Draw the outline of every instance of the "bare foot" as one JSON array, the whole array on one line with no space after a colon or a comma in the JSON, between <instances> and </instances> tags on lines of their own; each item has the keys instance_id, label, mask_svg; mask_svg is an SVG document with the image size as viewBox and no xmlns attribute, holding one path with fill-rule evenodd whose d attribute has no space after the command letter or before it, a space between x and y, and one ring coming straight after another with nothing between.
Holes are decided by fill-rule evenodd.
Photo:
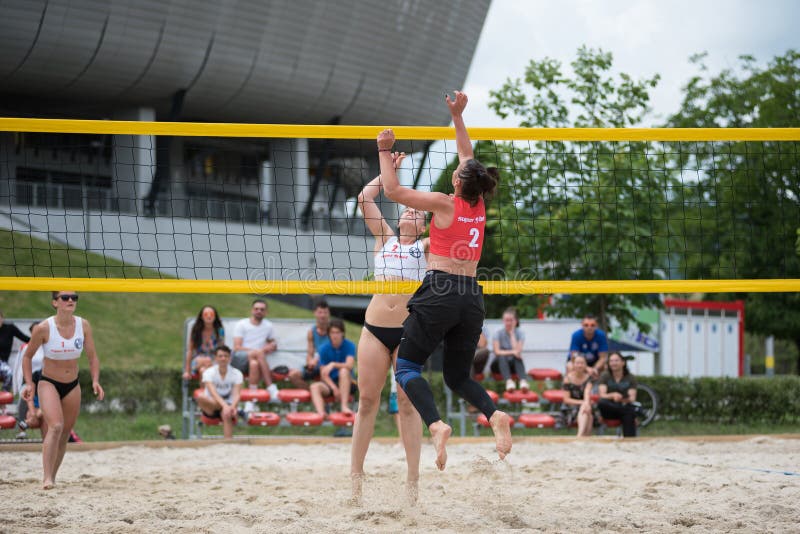
<instances>
[{"instance_id":1,"label":"bare foot","mask_svg":"<svg viewBox=\"0 0 800 534\"><path fill-rule=\"evenodd\" d=\"M440 420L430 425L429 429L434 445L437 454L436 463L437 468L441 471L445 469L447 458L446 448L446 443L450 436L452 431L451 427L442 421Z\"/></svg>"},{"instance_id":2,"label":"bare foot","mask_svg":"<svg viewBox=\"0 0 800 534\"><path fill-rule=\"evenodd\" d=\"M502 411L496 410L492 415L489 421L496 440L496 449L502 461L510 452L512 447L512 441L510 429L510 419L508 415Z\"/></svg>"},{"instance_id":3,"label":"bare foot","mask_svg":"<svg viewBox=\"0 0 800 534\"><path fill-rule=\"evenodd\" d=\"M362 506L363 490L363 485L364 473L351 473L351 497L348 503L352 506Z\"/></svg>"},{"instance_id":4,"label":"bare foot","mask_svg":"<svg viewBox=\"0 0 800 534\"><path fill-rule=\"evenodd\" d=\"M341 408L341 412L344 414L351 414L354 412L348 406L344 406Z\"/></svg>"},{"instance_id":5,"label":"bare foot","mask_svg":"<svg viewBox=\"0 0 800 534\"><path fill-rule=\"evenodd\" d=\"M409 505L416 505L418 501L419 497L419 493L418 480L407 480L405 485L406 489L406 494L407 500Z\"/></svg>"},{"instance_id":6,"label":"bare foot","mask_svg":"<svg viewBox=\"0 0 800 534\"><path fill-rule=\"evenodd\" d=\"M49 490L53 488L54 488L55 484L53 481L44 481L43 484L42 489L45 490Z\"/></svg>"}]
</instances>

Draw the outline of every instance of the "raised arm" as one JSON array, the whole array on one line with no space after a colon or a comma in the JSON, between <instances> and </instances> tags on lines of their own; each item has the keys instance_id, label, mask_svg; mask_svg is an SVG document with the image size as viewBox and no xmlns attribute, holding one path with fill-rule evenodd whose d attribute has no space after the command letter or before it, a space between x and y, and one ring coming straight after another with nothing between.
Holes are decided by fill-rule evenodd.
<instances>
[{"instance_id":1,"label":"raised arm","mask_svg":"<svg viewBox=\"0 0 800 534\"><path fill-rule=\"evenodd\" d=\"M462 115L468 101L467 95L459 91L454 91L455 99L451 99L449 95L445 95L446 102L450 111L456 134L456 139L459 162L463 162L470 159L474 159L474 154L471 142L464 123Z\"/></svg>"},{"instance_id":2,"label":"raised arm","mask_svg":"<svg viewBox=\"0 0 800 534\"><path fill-rule=\"evenodd\" d=\"M375 200L379 194L382 186L380 174L366 184L361 192L358 196L358 205L364 218L365 223L367 227L376 239L376 246L383 246L387 239L393 236L394 232L385 220ZM395 152L393 155L394 164L396 169L406 154L399 154Z\"/></svg>"},{"instance_id":3,"label":"raised arm","mask_svg":"<svg viewBox=\"0 0 800 534\"><path fill-rule=\"evenodd\" d=\"M391 200L416 209L436 213L440 213L453 210L452 202L448 195L436 192L424 192L402 186L399 182L394 164L392 149L395 139L392 129L386 129L379 134L377 140L382 183L385 193Z\"/></svg>"}]
</instances>

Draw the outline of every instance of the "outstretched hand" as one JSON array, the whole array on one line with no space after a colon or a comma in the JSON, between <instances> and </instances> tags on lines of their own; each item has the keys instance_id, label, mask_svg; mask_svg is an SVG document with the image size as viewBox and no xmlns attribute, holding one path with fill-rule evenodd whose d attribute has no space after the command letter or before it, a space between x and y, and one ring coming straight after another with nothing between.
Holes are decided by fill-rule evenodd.
<instances>
[{"instance_id":1,"label":"outstretched hand","mask_svg":"<svg viewBox=\"0 0 800 534\"><path fill-rule=\"evenodd\" d=\"M395 137L392 129L385 129L378 134L377 140L378 150L390 150L394 144L395 140Z\"/></svg>"},{"instance_id":2,"label":"outstretched hand","mask_svg":"<svg viewBox=\"0 0 800 534\"><path fill-rule=\"evenodd\" d=\"M446 102L452 116L460 116L465 108L468 102L468 98L466 94L460 91L454 91L455 99L451 99L449 94L445 95Z\"/></svg>"}]
</instances>

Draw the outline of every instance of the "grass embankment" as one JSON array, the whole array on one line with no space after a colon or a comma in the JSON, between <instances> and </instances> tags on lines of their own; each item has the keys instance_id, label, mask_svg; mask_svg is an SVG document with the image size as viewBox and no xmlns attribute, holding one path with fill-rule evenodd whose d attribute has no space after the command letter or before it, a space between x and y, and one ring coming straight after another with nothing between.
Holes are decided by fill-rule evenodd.
<instances>
[{"instance_id":1,"label":"grass embankment","mask_svg":"<svg viewBox=\"0 0 800 534\"><path fill-rule=\"evenodd\" d=\"M77 313L91 323L102 366L123 369L154 367L181 370L183 354L183 327L186 317L195 317L203 305L209 304L215 306L221 315L227 317L248 316L254 295L208 294L97 293L82 293ZM23 234L0 230L0 276L89 277L166 278L162 274L151 270L132 266L98 255L31 238ZM0 292L0 308L6 317L43 318L53 314L48 293L25 291ZM277 318L308 318L310 323L314 319L311 311L268 298L269 316ZM360 333L360 326L348 323L347 337L357 343Z\"/></svg>"}]
</instances>

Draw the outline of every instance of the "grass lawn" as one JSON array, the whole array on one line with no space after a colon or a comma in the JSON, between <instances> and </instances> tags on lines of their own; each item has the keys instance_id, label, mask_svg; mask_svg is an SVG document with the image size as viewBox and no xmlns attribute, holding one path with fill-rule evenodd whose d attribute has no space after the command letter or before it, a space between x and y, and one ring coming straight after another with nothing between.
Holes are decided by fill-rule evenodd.
<instances>
[{"instance_id":1,"label":"grass lawn","mask_svg":"<svg viewBox=\"0 0 800 534\"><path fill-rule=\"evenodd\" d=\"M211 304L225 317L243 317L248 315L254 295L209 294L92 293L83 292L77 313L91 322L102 366L123 369L150 367L180 369L183 361L183 326L186 317L195 317L203 305ZM23 234L0 231L0 276L83 276L148 278L165 277L157 272L124 265L114 260L34 239ZM53 314L49 293L25 291L0 291L0 307L6 318L44 318ZM310 325L314 318L311 311L268 298L269 317L284 318L308 318ZM360 336L360 325L347 323L347 337L357 343Z\"/></svg>"}]
</instances>

